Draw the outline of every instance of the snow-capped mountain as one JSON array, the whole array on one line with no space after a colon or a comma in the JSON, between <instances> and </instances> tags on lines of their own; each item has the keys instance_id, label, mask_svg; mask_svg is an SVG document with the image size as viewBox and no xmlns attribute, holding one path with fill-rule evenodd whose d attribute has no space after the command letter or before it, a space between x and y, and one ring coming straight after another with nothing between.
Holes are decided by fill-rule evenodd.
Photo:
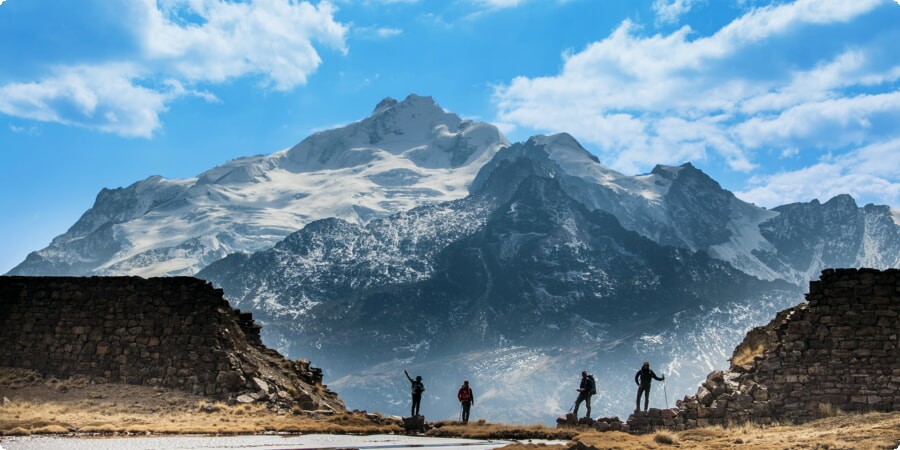
<instances>
[{"instance_id":1,"label":"snow-capped mountain","mask_svg":"<svg viewBox=\"0 0 900 450\"><path fill-rule=\"evenodd\" d=\"M358 226L334 219L314 222L267 251L226 257L198 274L224 288L228 296L241 307L252 307L264 324L268 339L289 354L308 355L328 367L351 406L403 413L402 379L396 365L404 364L428 374L425 378L444 388L466 377L500 386L489 392L494 400L481 403L495 420L548 420L548 409L535 404L524 410L517 392L533 391L533 401L539 403L564 398L562 377L601 363L623 365L636 346L666 362L667 369L683 371L685 384L706 372L677 366L687 358L703 360L725 359L728 342L741 339L736 331L715 331L716 337L705 335L704 320L734 321L748 309L759 311L787 306L800 299L799 289L789 283L764 281L744 274L727 263L687 249L661 245L623 228L612 214L587 208L564 192L557 177L540 162L525 157L504 160L479 176L480 182L469 198L420 208ZM624 411L619 389L606 388L606 403L617 413ZM706 338L724 347L706 345L692 353L687 344ZM443 415L452 415L453 402L432 409Z\"/></svg>"},{"instance_id":2,"label":"snow-capped mountain","mask_svg":"<svg viewBox=\"0 0 900 450\"><path fill-rule=\"evenodd\" d=\"M705 252L763 280L785 279L801 286L824 267L853 265L883 268L900 265L900 233L889 208L870 205L860 209L851 201L829 201L824 225L810 227L806 213L815 214L817 202L806 208L791 204L770 211L742 201L692 165L655 167L648 175L628 176L605 167L570 135L538 136L510 146L495 126L467 121L438 107L431 98L411 95L401 102L385 98L369 117L347 126L314 134L292 148L269 155L240 158L189 179L172 180L154 176L125 188L100 191L94 205L65 233L55 238L47 248L32 253L9 273L19 275L191 275L228 254L264 250L314 220L331 217L359 225L419 206L463 198L484 181L475 178L505 161L527 156L555 175L566 193L590 209L610 212L625 227L661 244ZM799 233L807 250L796 248L797 240L784 234Z\"/></svg>"},{"instance_id":3,"label":"snow-capped mountain","mask_svg":"<svg viewBox=\"0 0 900 450\"><path fill-rule=\"evenodd\" d=\"M860 209L849 196L838 196L820 208L817 200L805 208L801 205L788 205L768 210L743 201L689 163L676 167L658 165L647 175L628 176L605 167L570 135L563 133L552 136L536 136L521 144L515 144L500 151L487 165L494 166L505 160L526 156L540 162L558 176L561 186L569 195L589 208L611 212L623 226L659 243L708 253L712 257L726 261L748 274L767 280L784 279L802 286L826 267L867 267L886 268L900 266L900 254L896 250L900 242L900 230L888 207L869 205ZM809 246L833 249L820 255L788 256L796 253L794 236L784 237L784 233L796 233ZM477 177L472 185L475 190L481 182Z\"/></svg>"},{"instance_id":4,"label":"snow-capped mountain","mask_svg":"<svg viewBox=\"0 0 900 450\"><path fill-rule=\"evenodd\" d=\"M466 197L473 176L507 141L495 126L467 121L443 110L431 98L411 95L401 102L383 99L369 117L341 128L315 133L292 148L269 155L240 158L189 179L171 180L154 176L125 188L100 191L94 205L65 233L55 238L47 248L32 253L9 274L19 275L190 275L214 261L234 252L251 252L269 247L313 220L334 217L356 224L422 205Z\"/></svg>"}]
</instances>

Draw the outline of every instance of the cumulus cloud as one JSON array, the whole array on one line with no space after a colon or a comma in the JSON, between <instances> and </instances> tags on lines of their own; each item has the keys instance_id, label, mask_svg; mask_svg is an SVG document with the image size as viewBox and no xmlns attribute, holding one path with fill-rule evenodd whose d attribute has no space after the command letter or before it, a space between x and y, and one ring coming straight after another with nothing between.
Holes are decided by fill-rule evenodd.
<instances>
[{"instance_id":1,"label":"cumulus cloud","mask_svg":"<svg viewBox=\"0 0 900 450\"><path fill-rule=\"evenodd\" d=\"M801 0L751 9L709 36L698 36L688 25L668 34L643 35L641 27L627 19L607 37L577 52L564 54L560 74L541 77L518 77L495 88L493 98L499 123L542 132L568 131L597 150L605 164L627 173L643 172L658 163L675 163L712 157L719 158L733 171L751 172L759 167L755 153L770 148L787 155L812 143L826 150L848 145L867 145L890 131L884 123L896 123L900 107L897 90L891 87L900 73L899 61L885 61L861 45L844 44L840 54L822 54L820 60L811 63L795 62L788 70L774 66L766 72L745 60L748 55L782 55L785 35L801 30L850 22L884 4L883 0ZM659 2L657 10L685 11L693 2Z\"/></svg>"},{"instance_id":2,"label":"cumulus cloud","mask_svg":"<svg viewBox=\"0 0 900 450\"><path fill-rule=\"evenodd\" d=\"M652 7L656 15L659 22L666 23L677 23L680 17L690 11L696 1L697 0L654 0Z\"/></svg>"},{"instance_id":3,"label":"cumulus cloud","mask_svg":"<svg viewBox=\"0 0 900 450\"><path fill-rule=\"evenodd\" d=\"M131 137L149 137L159 125L159 113L165 110L165 105L171 94L140 86L134 82L139 70L135 66L114 64L105 66L77 66L58 69L54 74L35 82L11 83L0 87L0 111L9 115L41 121L83 126Z\"/></svg>"},{"instance_id":4,"label":"cumulus cloud","mask_svg":"<svg viewBox=\"0 0 900 450\"><path fill-rule=\"evenodd\" d=\"M245 76L257 77L262 87L277 90L288 90L304 84L322 62L316 44L346 53L345 39L348 27L334 20L334 7L328 2L314 4L289 0L254 0L247 2L232 2L221 0L139 0L127 3L123 15L132 25L140 50L131 60L55 67L51 73L36 81L13 82L0 86L0 113L34 120L86 127L129 137L150 137L161 125L160 115L172 100L193 95L215 103L217 97L195 86L219 83Z\"/></svg>"},{"instance_id":5,"label":"cumulus cloud","mask_svg":"<svg viewBox=\"0 0 900 450\"><path fill-rule=\"evenodd\" d=\"M814 198L825 201L837 195L848 193L863 203L872 202L894 205L900 204L900 181L897 177L897 169L900 165L900 138L863 147L838 156L826 155L817 163L801 169L776 173L752 178L750 188L735 194L744 200L768 207L794 202L808 201Z\"/></svg>"},{"instance_id":6,"label":"cumulus cloud","mask_svg":"<svg viewBox=\"0 0 900 450\"><path fill-rule=\"evenodd\" d=\"M318 43L343 51L347 50L344 43L347 27L333 20L334 9L327 1L316 5L305 2L297 3L287 0L255 0L249 3L226 2L221 0L142 0L135 4L143 25L138 34L147 57L162 64L186 80L218 82L246 75L260 75L266 85L278 90L286 90L306 83L308 77L321 63L321 58L312 43ZM184 12L202 17L201 23L184 23L180 19Z\"/></svg>"}]
</instances>

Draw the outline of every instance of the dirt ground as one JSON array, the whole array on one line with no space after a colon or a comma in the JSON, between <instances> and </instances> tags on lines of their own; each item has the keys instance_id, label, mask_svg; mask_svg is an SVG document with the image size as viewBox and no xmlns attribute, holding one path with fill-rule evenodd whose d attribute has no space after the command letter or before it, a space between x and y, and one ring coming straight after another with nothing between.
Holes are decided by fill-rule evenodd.
<instances>
[{"instance_id":1,"label":"dirt ground","mask_svg":"<svg viewBox=\"0 0 900 450\"><path fill-rule=\"evenodd\" d=\"M354 413L334 414L301 411L283 412L271 411L259 404L229 405L173 390L118 384L93 384L86 378L75 377L62 380L19 369L0 368L0 435L61 434L73 433L132 434L247 434L268 432L347 434L386 434L404 432L395 420L375 414ZM599 432L549 428L538 425L508 425L474 422L466 426L451 422L440 422L427 433L431 436L488 439L553 439L570 440L572 450L605 449L660 449L665 448L708 449L896 449L900 444L900 412L893 413L843 414L798 426L769 426L711 427L680 432L663 432L637 436L619 432ZM516 444L507 450L534 449L542 446Z\"/></svg>"}]
</instances>

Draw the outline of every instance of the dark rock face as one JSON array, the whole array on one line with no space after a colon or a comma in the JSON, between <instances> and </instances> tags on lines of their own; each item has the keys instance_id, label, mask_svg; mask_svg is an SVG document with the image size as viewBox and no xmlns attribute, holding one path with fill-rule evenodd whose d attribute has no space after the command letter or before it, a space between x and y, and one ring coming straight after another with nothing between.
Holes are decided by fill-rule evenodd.
<instances>
[{"instance_id":1,"label":"dark rock face","mask_svg":"<svg viewBox=\"0 0 900 450\"><path fill-rule=\"evenodd\" d=\"M274 406L288 408L344 410L343 402L322 384L322 372L304 360L290 361L260 343L260 328L249 314L231 308L218 289L201 280L186 277L145 279L134 277L57 278L49 277L0 277L0 365L32 369L57 376L86 375L101 381L167 387L216 398L269 402Z\"/></svg>"},{"instance_id":2,"label":"dark rock face","mask_svg":"<svg viewBox=\"0 0 900 450\"><path fill-rule=\"evenodd\" d=\"M781 273L789 273L793 270L808 276L785 278L799 284L805 279L813 279L817 272L827 267L897 267L897 256L900 252L900 232L891 219L890 210L885 206L867 205L860 209L850 195L839 195L824 203L814 200L808 203L797 203L780 206L774 209L780 215L761 224L760 229L763 237L774 245L777 251L757 251L756 256L770 267Z\"/></svg>"},{"instance_id":3,"label":"dark rock face","mask_svg":"<svg viewBox=\"0 0 900 450\"><path fill-rule=\"evenodd\" d=\"M898 350L898 331L900 327L900 270L846 269L828 269L822 272L821 279L810 283L808 302L782 312L768 325L752 330L742 344L737 347L729 370L710 373L695 395L679 401L671 423L655 422L645 415L636 415L628 420L632 431L664 427L680 429L702 426L735 424L745 422L770 423L774 421L804 422L840 411L900 411L900 354Z\"/></svg>"}]
</instances>

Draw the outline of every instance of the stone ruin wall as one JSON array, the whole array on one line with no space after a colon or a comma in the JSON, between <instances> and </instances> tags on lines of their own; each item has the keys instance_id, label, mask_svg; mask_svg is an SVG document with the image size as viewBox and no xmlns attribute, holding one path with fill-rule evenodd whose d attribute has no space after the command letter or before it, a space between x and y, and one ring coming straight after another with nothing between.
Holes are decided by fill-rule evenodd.
<instances>
[{"instance_id":1,"label":"stone ruin wall","mask_svg":"<svg viewBox=\"0 0 900 450\"><path fill-rule=\"evenodd\" d=\"M0 366L23 368L61 377L85 374L96 381L166 387L223 400L246 402L263 401L282 408L344 410L343 402L322 383L322 372L304 360L290 361L261 344L260 329L249 314L231 308L220 289L215 289L205 281L188 277L157 278L119 277L0 277Z\"/></svg>"},{"instance_id":2,"label":"stone ruin wall","mask_svg":"<svg viewBox=\"0 0 900 450\"><path fill-rule=\"evenodd\" d=\"M806 303L783 311L767 326L753 329L736 349L729 370L712 372L702 384L696 395L679 400L675 409L633 414L628 421L630 431L644 432L659 428L683 429L711 425L727 425L747 422L768 423L775 421L803 422L840 412L900 411L900 270L848 269L827 269L822 272L820 280L811 282Z\"/></svg>"}]
</instances>

